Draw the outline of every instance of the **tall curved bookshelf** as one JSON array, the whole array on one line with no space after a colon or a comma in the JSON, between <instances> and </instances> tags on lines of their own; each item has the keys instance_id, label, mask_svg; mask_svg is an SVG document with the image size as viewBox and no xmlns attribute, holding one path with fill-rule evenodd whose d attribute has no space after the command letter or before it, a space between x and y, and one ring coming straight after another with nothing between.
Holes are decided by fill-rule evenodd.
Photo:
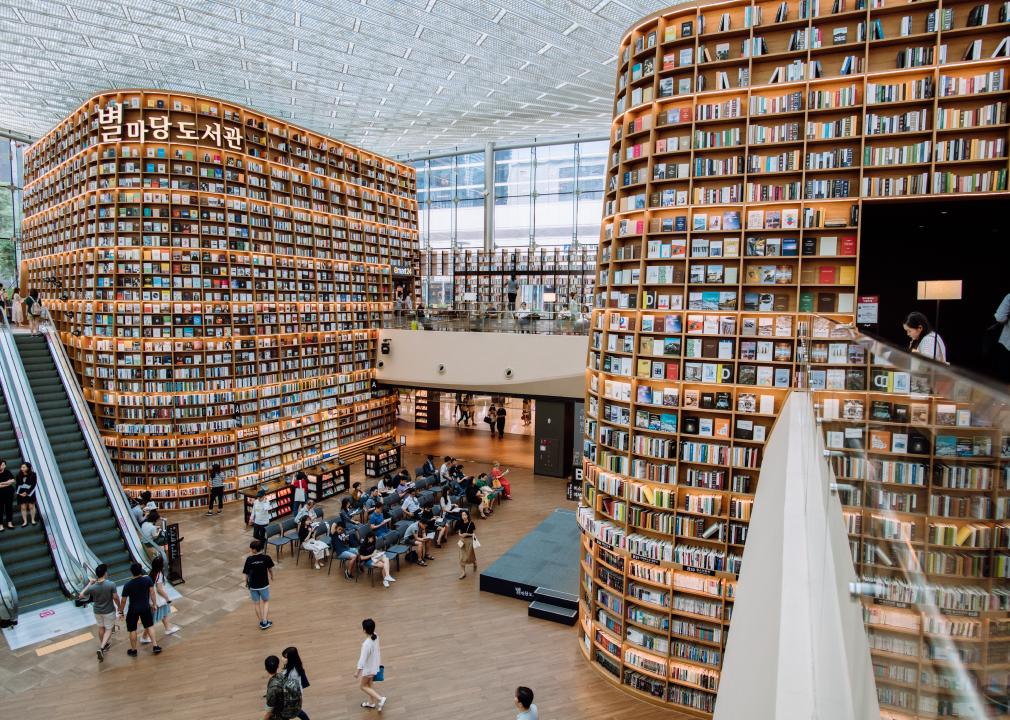
<instances>
[{"instance_id":1,"label":"tall curved bookshelf","mask_svg":"<svg viewBox=\"0 0 1010 720\"><path fill-rule=\"evenodd\" d=\"M865 359L805 358L799 338L818 335L826 318L854 320L863 204L949 196L1007 193L1010 12L1005 2L854 0L728 0L677 5L640 20L620 41L597 288L588 354L582 502L580 644L592 667L634 696L694 715L709 716L714 709L724 651L764 442L791 387L806 384L805 368L823 364L831 391L866 391ZM887 718L918 717L892 708Z\"/></svg>"},{"instance_id":2,"label":"tall curved bookshelf","mask_svg":"<svg viewBox=\"0 0 1010 720\"><path fill-rule=\"evenodd\" d=\"M333 458L359 458L367 447L393 438L395 397L372 387L380 313L391 310L395 284L418 276L416 178L413 168L231 102L179 92L137 89L110 91L92 96L27 151L22 287L39 289L59 331L127 493L149 490L166 509L207 505L207 471L212 463L222 464L227 500L239 499L238 491Z\"/></svg>"}]
</instances>

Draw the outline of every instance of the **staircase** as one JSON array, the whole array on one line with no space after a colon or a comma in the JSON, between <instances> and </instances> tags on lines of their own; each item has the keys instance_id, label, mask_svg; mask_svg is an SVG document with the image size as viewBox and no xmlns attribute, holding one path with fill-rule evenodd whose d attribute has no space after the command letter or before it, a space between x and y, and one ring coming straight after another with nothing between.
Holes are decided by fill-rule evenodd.
<instances>
[{"instance_id":1,"label":"staircase","mask_svg":"<svg viewBox=\"0 0 1010 720\"><path fill-rule=\"evenodd\" d=\"M132 561L98 471L70 403L56 366L44 337L19 333L14 336L49 441L84 540L101 561L109 566L110 579L117 583L130 578L129 567Z\"/></svg>"},{"instance_id":2,"label":"staircase","mask_svg":"<svg viewBox=\"0 0 1010 720\"><path fill-rule=\"evenodd\" d=\"M571 626L576 623L578 614L578 597L567 593L538 586L534 592L534 600L528 605L528 616L552 621Z\"/></svg>"},{"instance_id":3,"label":"staircase","mask_svg":"<svg viewBox=\"0 0 1010 720\"><path fill-rule=\"evenodd\" d=\"M64 598L52 556L49 551L45 530L40 519L38 525L22 527L19 514L14 529L6 529L0 533L0 556L19 596L19 613L60 601ZM12 423L4 394L0 390L0 457L6 460L10 471L16 475L22 459L22 455Z\"/></svg>"}]
</instances>

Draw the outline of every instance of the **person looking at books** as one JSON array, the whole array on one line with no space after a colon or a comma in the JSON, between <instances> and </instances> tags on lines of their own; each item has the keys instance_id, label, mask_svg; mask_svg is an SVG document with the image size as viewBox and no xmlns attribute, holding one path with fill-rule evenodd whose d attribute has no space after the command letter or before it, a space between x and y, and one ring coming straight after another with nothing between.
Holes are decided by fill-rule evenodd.
<instances>
[{"instance_id":1,"label":"person looking at books","mask_svg":"<svg viewBox=\"0 0 1010 720\"><path fill-rule=\"evenodd\" d=\"M217 513L220 514L223 510L224 486L224 480L220 463L214 463L210 468L208 485L209 487L209 498L208 507L206 515L210 517L213 513L213 507L216 500L218 506Z\"/></svg>"},{"instance_id":2,"label":"person looking at books","mask_svg":"<svg viewBox=\"0 0 1010 720\"><path fill-rule=\"evenodd\" d=\"M368 518L368 525L371 532L380 538L391 531L388 526L391 522L390 518L384 518L382 508L376 507L372 511Z\"/></svg>"},{"instance_id":3,"label":"person looking at books","mask_svg":"<svg viewBox=\"0 0 1010 720\"><path fill-rule=\"evenodd\" d=\"M909 345L909 352L919 354L945 364L949 364L947 359L945 345L942 339L932 328L926 316L919 312L910 312L902 325L910 340Z\"/></svg>"},{"instance_id":4,"label":"person looking at books","mask_svg":"<svg viewBox=\"0 0 1010 720\"><path fill-rule=\"evenodd\" d=\"M293 492L292 511L297 516L300 509L307 499L308 489L308 481L307 474L303 471L298 471L292 483Z\"/></svg>"}]
</instances>

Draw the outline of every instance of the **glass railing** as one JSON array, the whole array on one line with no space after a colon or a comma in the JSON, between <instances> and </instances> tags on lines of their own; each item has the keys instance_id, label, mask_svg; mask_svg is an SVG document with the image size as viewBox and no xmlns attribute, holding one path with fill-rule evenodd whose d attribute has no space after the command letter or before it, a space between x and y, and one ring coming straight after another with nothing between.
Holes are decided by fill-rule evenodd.
<instances>
[{"instance_id":1,"label":"glass railing","mask_svg":"<svg viewBox=\"0 0 1010 720\"><path fill-rule=\"evenodd\" d=\"M588 316L580 313L533 311L510 311L495 309L481 311L444 309L426 310L420 314L415 311L404 311L400 313L387 313L383 315L383 328L440 331L515 333L580 335L587 335L589 328Z\"/></svg>"},{"instance_id":2,"label":"glass railing","mask_svg":"<svg viewBox=\"0 0 1010 720\"><path fill-rule=\"evenodd\" d=\"M1010 705L1010 395L984 380L863 335L856 328L814 316L801 329L799 384L809 389L833 474L831 490L838 495L857 579L849 589L861 604L882 718L892 719L949 717L976 718L1007 717Z\"/></svg>"},{"instance_id":3,"label":"glass railing","mask_svg":"<svg viewBox=\"0 0 1010 720\"><path fill-rule=\"evenodd\" d=\"M80 426L91 456L99 472L99 476L133 560L142 564L145 568L149 567L149 558L144 549L139 526L130 509L130 504L99 433L93 416L84 398L77 378L48 310L44 308L43 312L48 321L41 326L68 398L69 403Z\"/></svg>"}]
</instances>

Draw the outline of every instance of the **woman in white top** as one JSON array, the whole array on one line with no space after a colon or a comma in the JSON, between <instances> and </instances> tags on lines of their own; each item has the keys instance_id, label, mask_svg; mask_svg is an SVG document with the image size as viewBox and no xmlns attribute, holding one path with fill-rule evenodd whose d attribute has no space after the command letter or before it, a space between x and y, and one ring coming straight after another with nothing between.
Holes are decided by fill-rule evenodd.
<instances>
[{"instance_id":1,"label":"woman in white top","mask_svg":"<svg viewBox=\"0 0 1010 720\"><path fill-rule=\"evenodd\" d=\"M19 327L23 325L24 321L24 317L23 302L18 288L15 286L11 300L11 318L13 323Z\"/></svg>"},{"instance_id":2,"label":"woman in white top","mask_svg":"<svg viewBox=\"0 0 1010 720\"><path fill-rule=\"evenodd\" d=\"M945 364L949 364L946 355L946 350L942 338L932 329L928 320L924 314L917 312L912 312L905 319L903 327L910 340L909 347L910 352L925 356Z\"/></svg>"},{"instance_id":3,"label":"woman in white top","mask_svg":"<svg viewBox=\"0 0 1010 720\"><path fill-rule=\"evenodd\" d=\"M358 679L361 690L369 699L361 703L361 708L374 708L381 712L386 701L386 696L381 696L372 687L374 676L379 673L381 666L380 646L375 631L375 622L370 617L362 621L362 628L366 637L363 641L355 675Z\"/></svg>"}]
</instances>

